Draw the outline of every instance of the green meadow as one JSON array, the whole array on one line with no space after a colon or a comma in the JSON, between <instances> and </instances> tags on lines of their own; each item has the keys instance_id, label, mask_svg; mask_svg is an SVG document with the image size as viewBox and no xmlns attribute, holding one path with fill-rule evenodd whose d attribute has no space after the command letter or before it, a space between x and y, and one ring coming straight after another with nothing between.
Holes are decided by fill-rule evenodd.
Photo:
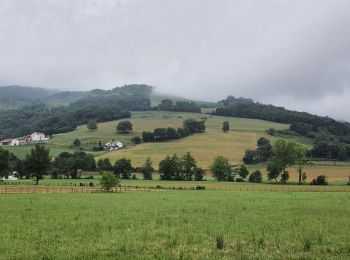
<instances>
[{"instance_id":1,"label":"green meadow","mask_svg":"<svg viewBox=\"0 0 350 260\"><path fill-rule=\"evenodd\" d=\"M0 252L0 259L185 259L348 259L350 255L350 243L349 239L350 225L350 193L334 192L336 193L270 192L181 191L165 191L122 193L68 194L9 194L0 196L1 213Z\"/></svg>"},{"instance_id":2,"label":"green meadow","mask_svg":"<svg viewBox=\"0 0 350 260\"><path fill-rule=\"evenodd\" d=\"M261 120L237 118L213 116L195 113L184 113L157 111L149 111L147 112L133 112L130 120L133 124L133 132L129 134L117 134L116 129L117 121L113 121L105 123L99 123L97 131L90 131L84 126L80 126L73 132L57 135L51 140L49 145L53 150L58 149L69 149L74 139L79 138L82 143L82 147L87 151L91 150L92 146L97 145L100 140L102 143L113 139L122 141L125 145L124 149L117 151L107 152L103 152L95 154L97 159L104 158L109 158L113 162L119 158L124 157L130 158L135 166L141 166L147 157L151 157L155 165L168 154L176 153L181 155L187 152L191 152L201 166L207 168L213 159L219 155L224 155L228 157L232 163L239 163L243 156L245 150L251 148L255 148L257 139L262 136L267 136L264 131L269 128L284 129L288 128L288 125L269 122ZM182 126L182 122L189 118L193 118L197 119L206 118L206 123L207 131L202 134L198 134L178 140L158 143L146 143L134 145L131 140L133 136L141 136L144 130L149 131L159 127L172 127L176 128ZM230 121L231 131L226 134L222 132L222 121ZM269 138L273 140L276 138Z\"/></svg>"}]
</instances>

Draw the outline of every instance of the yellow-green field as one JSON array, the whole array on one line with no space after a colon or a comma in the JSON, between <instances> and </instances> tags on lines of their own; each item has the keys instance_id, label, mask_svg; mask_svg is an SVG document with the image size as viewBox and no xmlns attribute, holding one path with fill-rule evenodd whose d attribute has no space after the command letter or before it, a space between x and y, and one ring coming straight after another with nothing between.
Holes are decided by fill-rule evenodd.
<instances>
[{"instance_id":1,"label":"yellow-green field","mask_svg":"<svg viewBox=\"0 0 350 260\"><path fill-rule=\"evenodd\" d=\"M152 159L155 165L168 154L176 153L181 155L187 152L191 152L202 167L207 168L215 156L222 155L228 157L232 163L239 163L246 149L255 148L257 139L265 135L264 131L269 128L283 129L288 128L288 125L269 122L260 120L213 116L213 117L208 116L206 122L207 129L206 133L198 134L178 140L159 143L147 143L135 145L130 141L133 136L141 136L143 130L152 130L158 127L181 127L184 120L188 118L194 118L199 119L207 116L205 115L201 114L152 111L150 112L134 112L130 120L133 124L134 130L132 134L117 134L115 128L119 121L115 121L99 124L98 131L88 131L85 126L79 126L76 131L69 133L57 135L50 142L50 147L69 147L75 138L79 138L83 144L84 148L89 149L100 141L103 143L111 139L120 140L126 145L125 149L106 153L102 153L96 158L109 158L113 162L119 158L123 157L127 157L131 159L134 166L141 166L149 155ZM224 120L230 121L231 131L225 134L221 129Z\"/></svg>"},{"instance_id":2,"label":"yellow-green field","mask_svg":"<svg viewBox=\"0 0 350 260\"><path fill-rule=\"evenodd\" d=\"M84 151L93 154L97 160L101 158L108 158L113 162L122 157L130 158L134 167L142 165L147 157L151 157L154 165L157 169L159 161L169 154L177 153L180 156L187 152L191 152L198 162L199 166L207 169L217 155L222 155L228 158L232 164L236 164L240 163L246 149L255 149L258 137L265 136L273 142L279 137L266 136L265 130L269 128L282 129L288 128L288 125L275 123L261 120L215 116L193 113L163 112L165 111L149 111L145 112L133 112L130 120L133 124L134 131L129 134L118 134L116 131L116 126L120 120L103 123L99 123L97 131L89 131L85 125L80 126L73 132L55 135L49 144L52 156L56 156L60 153L66 151L72 152L77 150L70 148L73 142L77 137L81 140ZM207 129L205 133L193 135L182 139L158 143L144 143L137 145L132 144L131 138L135 136L141 136L142 131L146 130L150 131L158 127L181 127L183 121L188 118L193 118L200 119L206 117L206 125ZM310 165L306 169L309 181L319 175L324 174L328 177L330 182L347 182L350 172L350 168L349 164L330 162L317 162L317 165ZM126 145L122 150L110 152L94 152L90 149L100 141L103 143L111 139L120 140ZM22 158L33 146L23 146L21 147L10 147L10 151ZM230 121L231 132L223 133L221 129L223 121ZM298 179L297 169L293 168L289 170L291 176L290 181L294 182ZM259 169L265 172L265 166L263 165L250 167L250 169ZM302 142L302 139L295 139L292 141Z\"/></svg>"}]
</instances>

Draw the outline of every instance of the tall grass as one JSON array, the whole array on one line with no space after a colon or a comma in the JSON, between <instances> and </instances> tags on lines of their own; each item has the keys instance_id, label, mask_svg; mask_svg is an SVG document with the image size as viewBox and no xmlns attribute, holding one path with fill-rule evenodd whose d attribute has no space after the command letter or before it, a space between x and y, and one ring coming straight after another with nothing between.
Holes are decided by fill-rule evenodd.
<instances>
[{"instance_id":1,"label":"tall grass","mask_svg":"<svg viewBox=\"0 0 350 260\"><path fill-rule=\"evenodd\" d=\"M159 192L76 194L3 194L0 197L1 212L0 253L1 259L130 259L247 259L257 258L262 259L348 259L350 251L349 233L350 229L350 193L335 193L251 192L199 191L165 191Z\"/></svg>"}]
</instances>

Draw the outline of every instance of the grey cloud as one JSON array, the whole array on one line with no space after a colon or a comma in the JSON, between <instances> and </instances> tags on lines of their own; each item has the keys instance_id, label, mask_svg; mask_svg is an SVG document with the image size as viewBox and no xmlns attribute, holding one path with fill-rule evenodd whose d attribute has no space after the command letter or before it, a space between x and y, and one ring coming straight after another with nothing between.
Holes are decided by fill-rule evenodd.
<instances>
[{"instance_id":1,"label":"grey cloud","mask_svg":"<svg viewBox=\"0 0 350 260\"><path fill-rule=\"evenodd\" d=\"M252 97L260 101L350 120L350 115L345 113L350 95L350 3L346 0L290 0L286 1L274 0L262 1L252 0L216 0L152 0L148 1L134 0L0 0L0 85L15 84L31 85L62 89L81 89L106 88L131 83L144 83L156 86L157 91L207 100L217 100L229 95Z\"/></svg>"}]
</instances>

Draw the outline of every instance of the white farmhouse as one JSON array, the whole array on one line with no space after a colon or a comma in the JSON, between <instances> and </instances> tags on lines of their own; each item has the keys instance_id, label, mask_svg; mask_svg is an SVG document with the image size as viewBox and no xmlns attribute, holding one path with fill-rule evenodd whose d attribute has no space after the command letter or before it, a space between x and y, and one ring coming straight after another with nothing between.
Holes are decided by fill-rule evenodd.
<instances>
[{"instance_id":1,"label":"white farmhouse","mask_svg":"<svg viewBox=\"0 0 350 260\"><path fill-rule=\"evenodd\" d=\"M20 143L18 139L4 139L6 140L2 140L0 143L1 146L18 146Z\"/></svg>"},{"instance_id":2,"label":"white farmhouse","mask_svg":"<svg viewBox=\"0 0 350 260\"><path fill-rule=\"evenodd\" d=\"M123 147L123 143L119 141L110 141L106 143L105 143L104 147L105 149L110 151L115 150L117 150Z\"/></svg>"},{"instance_id":3,"label":"white farmhouse","mask_svg":"<svg viewBox=\"0 0 350 260\"><path fill-rule=\"evenodd\" d=\"M1 179L1 180L6 181L11 181L18 180L18 178L17 177L13 175L8 175L10 176L6 176Z\"/></svg>"},{"instance_id":4,"label":"white farmhouse","mask_svg":"<svg viewBox=\"0 0 350 260\"><path fill-rule=\"evenodd\" d=\"M49 138L46 138L44 133L36 132L35 132L31 134L31 141L47 142L48 142Z\"/></svg>"}]
</instances>

